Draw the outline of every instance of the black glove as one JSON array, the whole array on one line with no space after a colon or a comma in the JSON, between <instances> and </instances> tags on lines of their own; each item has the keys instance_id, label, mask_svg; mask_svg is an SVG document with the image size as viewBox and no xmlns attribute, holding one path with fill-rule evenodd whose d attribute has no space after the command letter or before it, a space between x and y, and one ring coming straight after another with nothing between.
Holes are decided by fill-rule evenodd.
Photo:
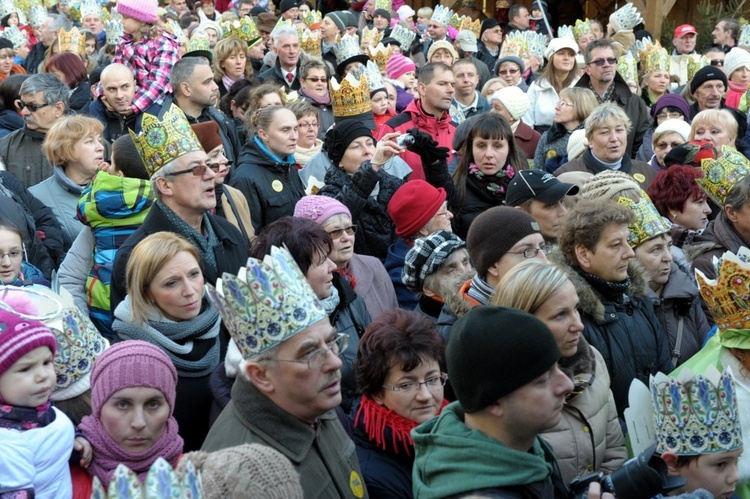
<instances>
[{"instance_id":1,"label":"black glove","mask_svg":"<svg viewBox=\"0 0 750 499\"><path fill-rule=\"evenodd\" d=\"M450 151L447 147L440 147L438 143L428 133L421 131L416 128L412 128L406 132L413 136L414 140L413 144L406 146L408 150L417 154L421 157L424 163L431 165L438 161L447 159Z\"/></svg>"}]
</instances>

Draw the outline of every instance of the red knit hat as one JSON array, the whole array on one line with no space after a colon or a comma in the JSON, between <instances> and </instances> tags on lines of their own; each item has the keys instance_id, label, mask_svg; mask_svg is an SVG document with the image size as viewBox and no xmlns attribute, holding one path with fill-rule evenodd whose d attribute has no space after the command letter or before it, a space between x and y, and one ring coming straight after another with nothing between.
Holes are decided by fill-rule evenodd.
<instances>
[{"instance_id":1,"label":"red knit hat","mask_svg":"<svg viewBox=\"0 0 750 499\"><path fill-rule=\"evenodd\" d=\"M117 0L116 11L123 16L132 18L139 21L150 24L156 23L158 19L158 0Z\"/></svg>"},{"instance_id":2,"label":"red knit hat","mask_svg":"<svg viewBox=\"0 0 750 499\"><path fill-rule=\"evenodd\" d=\"M413 61L403 55L398 53L393 53L386 64L386 73L388 78L395 80L399 78L402 75L408 72L416 72L416 67Z\"/></svg>"},{"instance_id":3,"label":"red knit hat","mask_svg":"<svg viewBox=\"0 0 750 499\"><path fill-rule=\"evenodd\" d=\"M19 359L34 349L44 346L48 346L54 355L56 351L56 338L49 328L39 321L26 319L10 311L0 309L0 376L4 373Z\"/></svg>"},{"instance_id":4,"label":"red knit hat","mask_svg":"<svg viewBox=\"0 0 750 499\"><path fill-rule=\"evenodd\" d=\"M423 180L416 179L407 182L395 192L388 204L388 212L396 227L396 236L403 238L408 238L423 228L438 211L448 196L443 188L436 188Z\"/></svg>"}]
</instances>

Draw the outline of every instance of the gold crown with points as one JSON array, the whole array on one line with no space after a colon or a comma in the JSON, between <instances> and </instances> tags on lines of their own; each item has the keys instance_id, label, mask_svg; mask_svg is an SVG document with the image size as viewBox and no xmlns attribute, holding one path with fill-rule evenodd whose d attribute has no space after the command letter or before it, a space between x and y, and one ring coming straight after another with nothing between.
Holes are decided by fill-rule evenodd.
<instances>
[{"instance_id":1,"label":"gold crown with points","mask_svg":"<svg viewBox=\"0 0 750 499\"><path fill-rule=\"evenodd\" d=\"M481 23L478 19L473 21L472 18L468 16L464 16L462 19L458 30L461 31L467 30L473 32L478 40L480 37L481 27Z\"/></svg>"},{"instance_id":2,"label":"gold crown with points","mask_svg":"<svg viewBox=\"0 0 750 499\"><path fill-rule=\"evenodd\" d=\"M382 32L376 28L369 28L365 27L362 31L362 42L372 47L376 46L383 38L383 32Z\"/></svg>"},{"instance_id":3,"label":"gold crown with points","mask_svg":"<svg viewBox=\"0 0 750 499\"><path fill-rule=\"evenodd\" d=\"M638 82L638 76L637 61L631 52L626 52L625 54L618 58L616 68L621 77L626 81L633 81Z\"/></svg>"},{"instance_id":4,"label":"gold crown with points","mask_svg":"<svg viewBox=\"0 0 750 499\"><path fill-rule=\"evenodd\" d=\"M380 42L378 45L370 49L370 60L376 63L380 71L381 75L386 75L386 67L388 62L393 52L392 45L387 48Z\"/></svg>"},{"instance_id":5,"label":"gold crown with points","mask_svg":"<svg viewBox=\"0 0 750 499\"><path fill-rule=\"evenodd\" d=\"M178 106L172 104L160 118L148 113L143 113L141 131L137 136L131 129L130 134L149 174L151 176L167 164L189 153L203 150L199 141L183 112Z\"/></svg>"},{"instance_id":6,"label":"gold crown with points","mask_svg":"<svg viewBox=\"0 0 750 499\"><path fill-rule=\"evenodd\" d=\"M460 27L464 16L460 16L456 13L453 13L449 21L448 20L448 25L456 29L458 31Z\"/></svg>"},{"instance_id":7,"label":"gold crown with points","mask_svg":"<svg viewBox=\"0 0 750 499\"><path fill-rule=\"evenodd\" d=\"M59 50L62 52L73 52L81 55L85 54L85 36L81 33L77 27L73 27L67 31L63 28L60 29L58 35Z\"/></svg>"},{"instance_id":8,"label":"gold crown with points","mask_svg":"<svg viewBox=\"0 0 750 499\"><path fill-rule=\"evenodd\" d=\"M669 233L670 227L664 219L659 213L645 192L641 192L641 199L637 203L627 197L622 196L617 199L617 203L625 206L632 210L635 216L634 220L629 226L629 245L634 249L641 245L641 244L662 234Z\"/></svg>"},{"instance_id":9,"label":"gold crown with points","mask_svg":"<svg viewBox=\"0 0 750 499\"><path fill-rule=\"evenodd\" d=\"M635 47L644 74L651 74L657 72L669 71L670 62L668 53L657 40L655 44L650 37L645 37L644 39L636 41Z\"/></svg>"},{"instance_id":10,"label":"gold crown with points","mask_svg":"<svg viewBox=\"0 0 750 499\"><path fill-rule=\"evenodd\" d=\"M726 145L722 147L722 152L716 159L710 158L702 159L700 167L705 177L696 179L696 182L711 199L719 206L725 206L726 197L739 182L750 173L750 161L733 147Z\"/></svg>"},{"instance_id":11,"label":"gold crown with points","mask_svg":"<svg viewBox=\"0 0 750 499\"><path fill-rule=\"evenodd\" d=\"M685 56L689 58L687 66L687 81L691 81L694 77L697 72L704 67L710 65L710 61L706 56L695 54Z\"/></svg>"},{"instance_id":12,"label":"gold crown with points","mask_svg":"<svg viewBox=\"0 0 750 499\"><path fill-rule=\"evenodd\" d=\"M316 10L312 10L301 13L300 17L309 28L315 24L318 24L322 22L322 17L323 17L321 12Z\"/></svg>"},{"instance_id":13,"label":"gold crown with points","mask_svg":"<svg viewBox=\"0 0 750 499\"><path fill-rule=\"evenodd\" d=\"M741 247L737 254L728 251L723 254L720 261L714 260L714 264L718 266L716 279L708 279L701 270L695 269L695 275L700 293L719 329L720 339L722 332L730 329L735 330L742 330L750 328L750 262L750 250L745 247Z\"/></svg>"},{"instance_id":14,"label":"gold crown with points","mask_svg":"<svg viewBox=\"0 0 750 499\"><path fill-rule=\"evenodd\" d=\"M593 24L591 20L587 18L586 20L577 19L572 29L575 38L577 39L587 34L593 34Z\"/></svg>"},{"instance_id":15,"label":"gold crown with points","mask_svg":"<svg viewBox=\"0 0 750 499\"><path fill-rule=\"evenodd\" d=\"M527 53L528 49L528 41L518 30L507 34L500 48L499 58L510 56L521 57Z\"/></svg>"},{"instance_id":16,"label":"gold crown with points","mask_svg":"<svg viewBox=\"0 0 750 499\"><path fill-rule=\"evenodd\" d=\"M370 100L369 85L365 73L358 76L349 73L339 83L334 76L329 80L329 87L331 98L334 117L341 118L354 117L372 111L372 105Z\"/></svg>"},{"instance_id":17,"label":"gold crown with points","mask_svg":"<svg viewBox=\"0 0 750 499\"><path fill-rule=\"evenodd\" d=\"M321 36L318 31L312 31L309 29L305 29L299 39L300 49L310 56L320 57L322 53Z\"/></svg>"},{"instance_id":18,"label":"gold crown with points","mask_svg":"<svg viewBox=\"0 0 750 499\"><path fill-rule=\"evenodd\" d=\"M224 37L235 37L249 44L261 37L260 33L255 22L251 16L246 16L241 19L228 22L221 23L222 33Z\"/></svg>"}]
</instances>

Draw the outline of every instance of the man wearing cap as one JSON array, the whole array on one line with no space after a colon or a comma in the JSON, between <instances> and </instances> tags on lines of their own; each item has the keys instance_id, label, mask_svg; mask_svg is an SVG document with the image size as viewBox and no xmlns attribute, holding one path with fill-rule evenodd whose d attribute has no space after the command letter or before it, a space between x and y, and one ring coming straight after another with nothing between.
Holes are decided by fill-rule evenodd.
<instances>
[{"instance_id":1,"label":"man wearing cap","mask_svg":"<svg viewBox=\"0 0 750 499\"><path fill-rule=\"evenodd\" d=\"M289 27L284 27L279 29L273 34L272 49L276 56L275 64L259 74L259 78L266 83L272 82L285 87L286 91L298 91L301 87L299 80L299 67L301 63L299 37L299 33L295 28Z\"/></svg>"},{"instance_id":2,"label":"man wearing cap","mask_svg":"<svg viewBox=\"0 0 750 499\"><path fill-rule=\"evenodd\" d=\"M670 74L679 78L680 85L685 85L687 82L687 69L689 62L693 59L689 56L696 54L695 50L697 38L697 29L693 26L686 23L675 28L674 35L672 41L675 48L670 58Z\"/></svg>"},{"instance_id":3,"label":"man wearing cap","mask_svg":"<svg viewBox=\"0 0 750 499\"><path fill-rule=\"evenodd\" d=\"M448 210L446 191L442 188L436 188L423 180L416 179L405 183L392 196L387 207L388 213L394 223L397 240L389 246L385 262L385 267L388 272L395 289L400 308L413 311L419 299L416 294L408 289L402 281L402 272L406 255L417 239L438 230L452 231L451 225L452 213Z\"/></svg>"},{"instance_id":4,"label":"man wearing cap","mask_svg":"<svg viewBox=\"0 0 750 499\"><path fill-rule=\"evenodd\" d=\"M274 14L267 12L263 12L258 15L256 25L261 36L264 44L268 47L270 45L271 37L270 35L274 28L278 20Z\"/></svg>"},{"instance_id":5,"label":"man wearing cap","mask_svg":"<svg viewBox=\"0 0 750 499\"><path fill-rule=\"evenodd\" d=\"M574 389L572 381L557 365L561 355L553 335L544 323L529 313L504 307L482 306L470 311L456 323L446 350L447 370L458 401L447 405L439 416L424 423L412 431L415 450L413 473L414 499L427 499L449 497L510 497L568 498L569 492L561 477L552 449L539 435L559 423L567 394Z\"/></svg>"},{"instance_id":6,"label":"man wearing cap","mask_svg":"<svg viewBox=\"0 0 750 499\"><path fill-rule=\"evenodd\" d=\"M459 59L454 64L452 68L456 81L454 98L452 104L466 118L484 113L490 110L490 106L485 97L480 94L476 89L479 82L479 77L477 67L472 59Z\"/></svg>"},{"instance_id":7,"label":"man wearing cap","mask_svg":"<svg viewBox=\"0 0 750 499\"><path fill-rule=\"evenodd\" d=\"M293 21L297 20L299 15L299 4L298 0L281 0L279 7L279 11L282 19L285 19Z\"/></svg>"},{"instance_id":8,"label":"man wearing cap","mask_svg":"<svg viewBox=\"0 0 750 499\"><path fill-rule=\"evenodd\" d=\"M480 35L476 57L486 64L489 69L493 69L499 55L499 49L503 39L503 34L502 27L496 19L492 18L488 18L483 21L481 26Z\"/></svg>"},{"instance_id":9,"label":"man wearing cap","mask_svg":"<svg viewBox=\"0 0 750 499\"><path fill-rule=\"evenodd\" d=\"M475 63L479 77L479 88L482 88L486 82L490 79L491 75L489 69L486 64L476 57L476 53L478 49L476 34L469 30L461 30L454 41L454 47L459 55L459 59L467 59L471 60Z\"/></svg>"},{"instance_id":10,"label":"man wearing cap","mask_svg":"<svg viewBox=\"0 0 750 499\"><path fill-rule=\"evenodd\" d=\"M579 189L577 185L561 182L553 175L540 170L520 170L509 184L506 195L506 204L519 209L529 214L536 220L540 227L541 233L548 245L556 245L561 233L564 219L567 212L563 199L567 196L572 196L578 194Z\"/></svg>"}]
</instances>

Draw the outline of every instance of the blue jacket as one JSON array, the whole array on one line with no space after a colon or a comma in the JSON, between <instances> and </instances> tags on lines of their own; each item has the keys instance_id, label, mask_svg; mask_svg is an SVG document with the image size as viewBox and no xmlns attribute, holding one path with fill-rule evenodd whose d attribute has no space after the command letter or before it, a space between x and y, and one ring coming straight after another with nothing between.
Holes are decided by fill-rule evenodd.
<instances>
[{"instance_id":1,"label":"blue jacket","mask_svg":"<svg viewBox=\"0 0 750 499\"><path fill-rule=\"evenodd\" d=\"M402 238L399 238L389 246L386 258L384 264L388 272L394 287L399 305L400 309L410 310L414 310L418 304L419 298L416 294L407 289L403 282L401 277L406 255L411 248Z\"/></svg>"}]
</instances>

